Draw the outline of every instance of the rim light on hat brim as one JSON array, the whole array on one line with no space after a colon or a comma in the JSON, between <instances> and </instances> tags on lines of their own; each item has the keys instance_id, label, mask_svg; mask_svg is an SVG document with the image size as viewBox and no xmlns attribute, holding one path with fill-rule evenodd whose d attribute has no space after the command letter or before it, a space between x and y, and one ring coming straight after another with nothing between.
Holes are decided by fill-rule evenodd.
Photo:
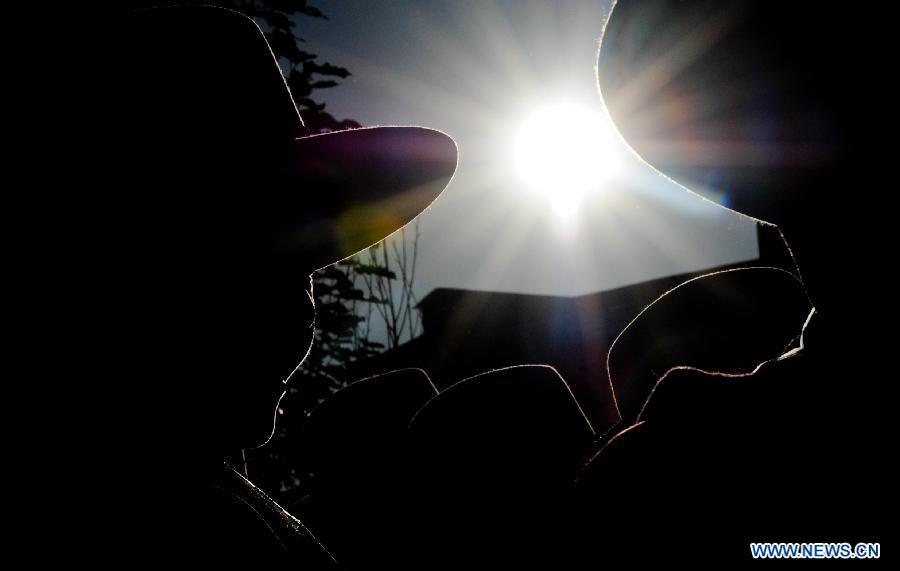
<instances>
[{"instance_id":1,"label":"rim light on hat brim","mask_svg":"<svg viewBox=\"0 0 900 571\"><path fill-rule=\"evenodd\" d=\"M443 132L427 128L391 126L355 129L299 138L292 142L286 162L290 177L303 187L298 196L302 201L296 207L304 212L278 239L278 248L285 253L297 252L311 269L319 269L347 258L369 247L403 227L428 208L449 183L456 169L458 153L454 140Z\"/></svg>"}]
</instances>

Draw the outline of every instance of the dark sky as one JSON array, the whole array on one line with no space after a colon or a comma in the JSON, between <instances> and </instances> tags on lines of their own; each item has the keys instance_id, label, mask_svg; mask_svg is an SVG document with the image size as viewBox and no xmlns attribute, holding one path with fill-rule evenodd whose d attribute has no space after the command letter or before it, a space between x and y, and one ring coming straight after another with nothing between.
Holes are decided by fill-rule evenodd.
<instances>
[{"instance_id":1,"label":"dark sky","mask_svg":"<svg viewBox=\"0 0 900 571\"><path fill-rule=\"evenodd\" d=\"M461 0L406 1L342 0L316 3L330 19L300 18L297 31L323 60L349 68L354 75L338 87L317 94L337 118L353 118L366 125L421 125L441 129L455 138L460 149L460 166L454 179L434 205L420 217L421 241L416 287L419 298L437 286L552 295L577 295L758 257L755 223L684 190L633 155L610 124L606 128L616 148L596 154L587 165L598 173L616 170L600 190L585 195L574 216L560 218L544 194L532 192L513 164L513 151L524 121L548 105L573 104L608 120L595 81L596 55L608 2L580 0L552 2Z\"/></svg>"}]
</instances>

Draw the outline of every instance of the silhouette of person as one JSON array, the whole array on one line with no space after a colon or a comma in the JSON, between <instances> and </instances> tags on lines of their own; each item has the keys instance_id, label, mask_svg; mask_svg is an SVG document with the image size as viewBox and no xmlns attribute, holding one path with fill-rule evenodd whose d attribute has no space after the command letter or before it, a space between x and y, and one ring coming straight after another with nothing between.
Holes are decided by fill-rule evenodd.
<instances>
[{"instance_id":1,"label":"silhouette of person","mask_svg":"<svg viewBox=\"0 0 900 571\"><path fill-rule=\"evenodd\" d=\"M688 147L699 138L742 149L763 147L770 160L761 163L738 151L718 171L730 187L732 208L780 225L797 258L801 274L793 277L766 268L706 277L687 284L660 298L629 326L609 353L610 375L621 383L654 381L633 418L592 457L579 476L584 543L579 555L609 560L750 559L750 541L880 541L884 531L873 503L859 500L862 490L879 498L887 491L880 380L890 361L865 339L848 333L870 328L878 303L867 277L851 270L843 256L852 253L855 264L882 254L857 227L878 225L868 203L847 195L871 176L866 170L873 158L859 153L877 134L869 120L875 97L834 70L877 70L881 36L864 11L840 12L803 3L774 6L761 2L618 2L611 13L601 46L598 76L611 113L626 139L650 162L683 178L703 176L703 164L679 164L652 145L662 139ZM715 351L748 343L779 314L802 311L805 298L814 303L800 336L757 368L735 369L716 361ZM714 350L685 342L718 330L703 327L721 321L726 299L735 308L724 320L738 318L724 338L711 340ZM641 122L634 120L678 105L683 123ZM684 59L674 56L686 42L694 47ZM676 352L663 339L675 339ZM633 85L655 86L638 92Z\"/></svg>"},{"instance_id":2,"label":"silhouette of person","mask_svg":"<svg viewBox=\"0 0 900 571\"><path fill-rule=\"evenodd\" d=\"M101 143L95 153L97 197L105 204L87 218L96 234L99 290L91 299L104 322L102 342L106 375L128 378L112 406L117 423L110 436L120 466L109 476L127 513L128 544L111 544L129 554L202 561L255 559L284 556L306 568L329 567L333 558L308 529L222 460L233 451L264 444L272 435L275 413L287 380L305 356L312 340L314 311L310 273L378 241L413 219L441 192L455 170L457 155L454 141L442 133L418 127L383 127L307 136L274 57L260 29L249 18L232 11L210 7L168 7L131 12L112 20L95 118Z\"/></svg>"}]
</instances>

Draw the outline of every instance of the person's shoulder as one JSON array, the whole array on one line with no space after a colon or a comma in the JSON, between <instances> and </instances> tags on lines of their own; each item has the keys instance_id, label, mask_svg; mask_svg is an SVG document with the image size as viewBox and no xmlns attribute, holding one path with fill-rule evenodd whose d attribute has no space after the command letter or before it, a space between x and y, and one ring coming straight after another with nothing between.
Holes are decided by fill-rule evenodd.
<instances>
[{"instance_id":1,"label":"person's shoulder","mask_svg":"<svg viewBox=\"0 0 900 571\"><path fill-rule=\"evenodd\" d=\"M217 497L208 515L218 519L210 528L216 535L212 538L220 547L220 552L226 553L233 552L258 560L282 560L300 564L306 569L334 569L335 561L328 551L302 522L287 511L267 494L232 468L226 465L215 486Z\"/></svg>"},{"instance_id":2,"label":"person's shoulder","mask_svg":"<svg viewBox=\"0 0 900 571\"><path fill-rule=\"evenodd\" d=\"M211 493L209 502L198 526L198 530L203 529L204 540L209 546L211 552L236 557L247 557L252 558L284 556L287 552L286 547L274 529L241 491L236 489L227 489L217 486Z\"/></svg>"}]
</instances>

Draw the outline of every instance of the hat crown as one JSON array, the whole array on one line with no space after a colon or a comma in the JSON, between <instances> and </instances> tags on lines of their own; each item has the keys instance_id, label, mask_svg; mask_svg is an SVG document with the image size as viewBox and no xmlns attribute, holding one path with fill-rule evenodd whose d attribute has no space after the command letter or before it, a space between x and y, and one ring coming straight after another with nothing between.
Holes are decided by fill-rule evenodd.
<instances>
[{"instance_id":1,"label":"hat crown","mask_svg":"<svg viewBox=\"0 0 900 571\"><path fill-rule=\"evenodd\" d=\"M130 13L121 29L122 43L119 77L126 92L123 100L133 109L128 117L131 132L143 138L166 138L169 144L190 144L201 139L205 144L236 145L252 147L282 143L301 134L302 123L273 54L261 30L250 18L230 10L212 7L176 7L144 10Z\"/></svg>"}]
</instances>

